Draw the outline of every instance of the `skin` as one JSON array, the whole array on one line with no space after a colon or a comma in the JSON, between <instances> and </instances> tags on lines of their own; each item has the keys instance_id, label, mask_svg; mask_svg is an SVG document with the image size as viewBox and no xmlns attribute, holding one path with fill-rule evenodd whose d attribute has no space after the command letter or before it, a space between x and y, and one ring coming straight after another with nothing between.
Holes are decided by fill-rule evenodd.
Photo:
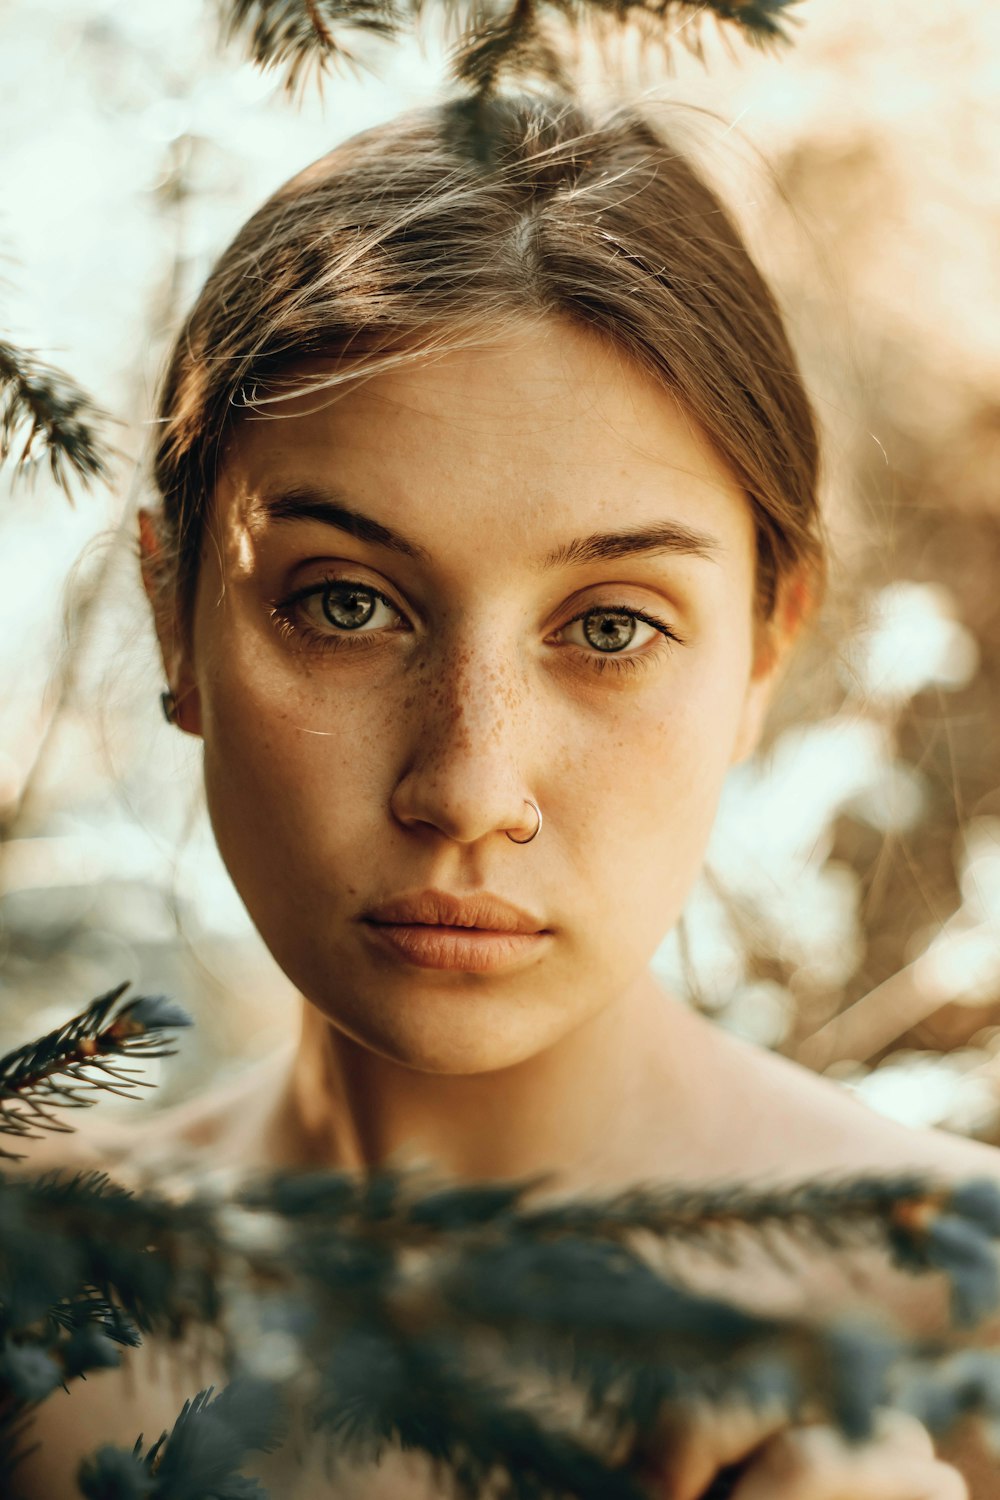
<instances>
[{"instance_id":1,"label":"skin","mask_svg":"<svg viewBox=\"0 0 1000 1500\"><path fill-rule=\"evenodd\" d=\"M672 1045L676 1025L647 966L695 882L727 770L752 749L796 623L790 615L783 635L754 630L754 527L742 490L675 402L588 334L557 324L519 328L495 344L382 376L331 401L306 397L240 429L219 480L191 632L160 612L160 631L185 730L203 737L207 801L220 850L258 929L307 1004L294 1088L316 1152L361 1165L412 1149L458 1174L504 1176L551 1166L575 1171L626 1129L636 1138L664 1084L682 1091L690 1069ZM527 908L551 934L543 950L515 968L486 974L420 969L374 955L356 918L377 900L429 886L463 894L488 889ZM294 589L341 575L383 591L395 606L331 651L306 641L273 611ZM316 521L268 521L260 497L288 484L337 485L352 506L414 540L425 555L411 560ZM541 570L546 554L574 537L667 521L710 535L714 555L646 554ZM676 643L641 623L623 669L589 645L573 615L603 604L648 612L682 639ZM530 831L529 796L544 810L544 835L521 848L505 835ZM314 599L306 622L334 636Z\"/></svg>"},{"instance_id":2,"label":"skin","mask_svg":"<svg viewBox=\"0 0 1000 1500\"><path fill-rule=\"evenodd\" d=\"M280 416L244 423L227 453L212 505L192 621L172 610L153 516L142 517L144 571L181 729L203 739L208 808L223 857L261 935L303 998L297 1042L232 1091L155 1124L160 1147L196 1147L216 1167L319 1165L351 1168L419 1158L458 1178L549 1175L549 1187L568 1193L656 1178L783 1177L920 1164L960 1177L996 1170L992 1151L882 1122L834 1086L722 1032L665 994L648 970L651 956L679 915L699 871L727 770L752 751L807 606L803 580L786 580L775 619L765 628L754 618L755 538L747 499L710 444L664 390L588 333L557 321L510 327L487 344L280 407ZM962 1500L967 1491L959 1471L938 1459L920 1424L891 1419L864 1449L847 1449L826 1427L790 1427L785 1413L729 1414L697 1413L643 1464L651 1495L696 1500L721 1466L747 1460L736 1500ZM428 886L462 894L488 889L533 912L549 935L522 963L489 973L417 968L374 948L357 918L374 903ZM125 1440L170 1423L178 1402L137 1354L143 1420L132 1388L108 1374L73 1396L77 1438L53 1400L40 1411L42 1445L23 1494L53 1497L96 1431ZM541 560L574 537L670 522L708 535L711 556L672 551L542 569ZM274 520L261 497L291 485L336 486L348 504L418 545L411 558L316 520ZM360 645L325 649L301 628L335 633L318 597L290 606L294 592L344 576L386 594ZM645 611L679 639L641 627L624 649L643 664L619 673L573 620L587 609ZM752 1268L747 1300L779 1310L818 1306L815 1281ZM257 1468L276 1493L311 1500L324 1486ZM366 1497L428 1495L390 1466ZM529 796L545 816L538 839L518 846L505 831L530 832ZM936 1300L919 1287L912 1323ZM141 1154L132 1130L125 1162Z\"/></svg>"}]
</instances>

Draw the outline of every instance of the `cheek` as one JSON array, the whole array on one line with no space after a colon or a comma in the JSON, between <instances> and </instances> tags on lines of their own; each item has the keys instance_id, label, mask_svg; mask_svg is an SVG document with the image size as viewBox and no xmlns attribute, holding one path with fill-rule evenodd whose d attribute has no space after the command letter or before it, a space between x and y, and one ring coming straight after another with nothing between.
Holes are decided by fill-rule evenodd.
<instances>
[{"instance_id":1,"label":"cheek","mask_svg":"<svg viewBox=\"0 0 1000 1500\"><path fill-rule=\"evenodd\" d=\"M311 866L342 869L341 852L369 833L372 800L385 796L386 757L392 730L392 714L373 694L341 693L331 707L331 693L318 672L290 671L266 652L243 649L223 636L206 660L200 681L206 794L212 822L224 859L245 900L248 886L274 889L276 875L289 883L315 877Z\"/></svg>"},{"instance_id":2,"label":"cheek","mask_svg":"<svg viewBox=\"0 0 1000 1500\"><path fill-rule=\"evenodd\" d=\"M588 753L576 758L572 794L563 804L578 821L580 841L574 863L584 891L593 892L594 914L611 918L620 938L628 930L644 954L654 948L678 917L699 875L732 755L745 690L738 663L721 662L715 672L699 667L678 675L656 705L636 699L630 712L622 712L613 730L595 736Z\"/></svg>"},{"instance_id":3,"label":"cheek","mask_svg":"<svg viewBox=\"0 0 1000 1500\"><path fill-rule=\"evenodd\" d=\"M748 668L741 655L719 653L712 660L696 655L683 662L658 694L638 695L604 730L604 753L594 753L594 767L604 766L606 773L595 780L596 801L618 802L615 819L625 818L629 836L640 846L656 841L661 834L676 835L688 827L696 836L710 827L731 760L742 715Z\"/></svg>"}]
</instances>

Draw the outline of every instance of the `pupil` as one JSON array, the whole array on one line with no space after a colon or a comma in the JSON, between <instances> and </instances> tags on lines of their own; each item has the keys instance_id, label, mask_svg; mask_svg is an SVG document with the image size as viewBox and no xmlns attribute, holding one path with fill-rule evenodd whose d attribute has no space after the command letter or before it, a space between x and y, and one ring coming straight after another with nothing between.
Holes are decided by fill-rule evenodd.
<instances>
[{"instance_id":1,"label":"pupil","mask_svg":"<svg viewBox=\"0 0 1000 1500\"><path fill-rule=\"evenodd\" d=\"M375 600L372 594L355 589L347 589L337 592L332 589L323 594L323 611L329 621L341 628L354 629L370 620L375 608Z\"/></svg>"},{"instance_id":2,"label":"pupil","mask_svg":"<svg viewBox=\"0 0 1000 1500\"><path fill-rule=\"evenodd\" d=\"M602 613L584 617L584 632L590 644L603 652L618 651L630 643L635 634L636 622L632 616L624 614Z\"/></svg>"}]
</instances>

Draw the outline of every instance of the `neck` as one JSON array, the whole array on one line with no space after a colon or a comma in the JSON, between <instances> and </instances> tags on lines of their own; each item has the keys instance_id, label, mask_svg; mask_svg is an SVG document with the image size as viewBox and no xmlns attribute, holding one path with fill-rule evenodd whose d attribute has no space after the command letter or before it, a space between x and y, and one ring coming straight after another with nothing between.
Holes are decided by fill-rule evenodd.
<instances>
[{"instance_id":1,"label":"neck","mask_svg":"<svg viewBox=\"0 0 1000 1500\"><path fill-rule=\"evenodd\" d=\"M420 1073L360 1046L304 1001L299 1039L279 1109L285 1151L297 1162L348 1170L422 1163L451 1178L468 1180L509 1179L548 1174L547 1182L560 1190L579 1191L669 1174L681 1158L680 1145L664 1160L665 1129L675 1112L689 1123L698 1068L694 1052L702 1046L702 1024L646 973L624 995L539 1055L495 1072L456 1076Z\"/></svg>"}]
</instances>

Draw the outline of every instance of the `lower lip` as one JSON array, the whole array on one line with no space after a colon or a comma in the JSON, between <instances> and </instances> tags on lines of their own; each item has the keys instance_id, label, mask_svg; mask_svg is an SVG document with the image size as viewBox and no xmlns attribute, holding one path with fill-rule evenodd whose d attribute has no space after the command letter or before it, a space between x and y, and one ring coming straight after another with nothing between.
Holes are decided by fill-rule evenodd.
<instances>
[{"instance_id":1,"label":"lower lip","mask_svg":"<svg viewBox=\"0 0 1000 1500\"><path fill-rule=\"evenodd\" d=\"M408 962L419 967L480 972L507 967L532 956L547 938L546 932L516 933L481 929L419 924L395 924L366 921L365 925L379 940Z\"/></svg>"}]
</instances>

